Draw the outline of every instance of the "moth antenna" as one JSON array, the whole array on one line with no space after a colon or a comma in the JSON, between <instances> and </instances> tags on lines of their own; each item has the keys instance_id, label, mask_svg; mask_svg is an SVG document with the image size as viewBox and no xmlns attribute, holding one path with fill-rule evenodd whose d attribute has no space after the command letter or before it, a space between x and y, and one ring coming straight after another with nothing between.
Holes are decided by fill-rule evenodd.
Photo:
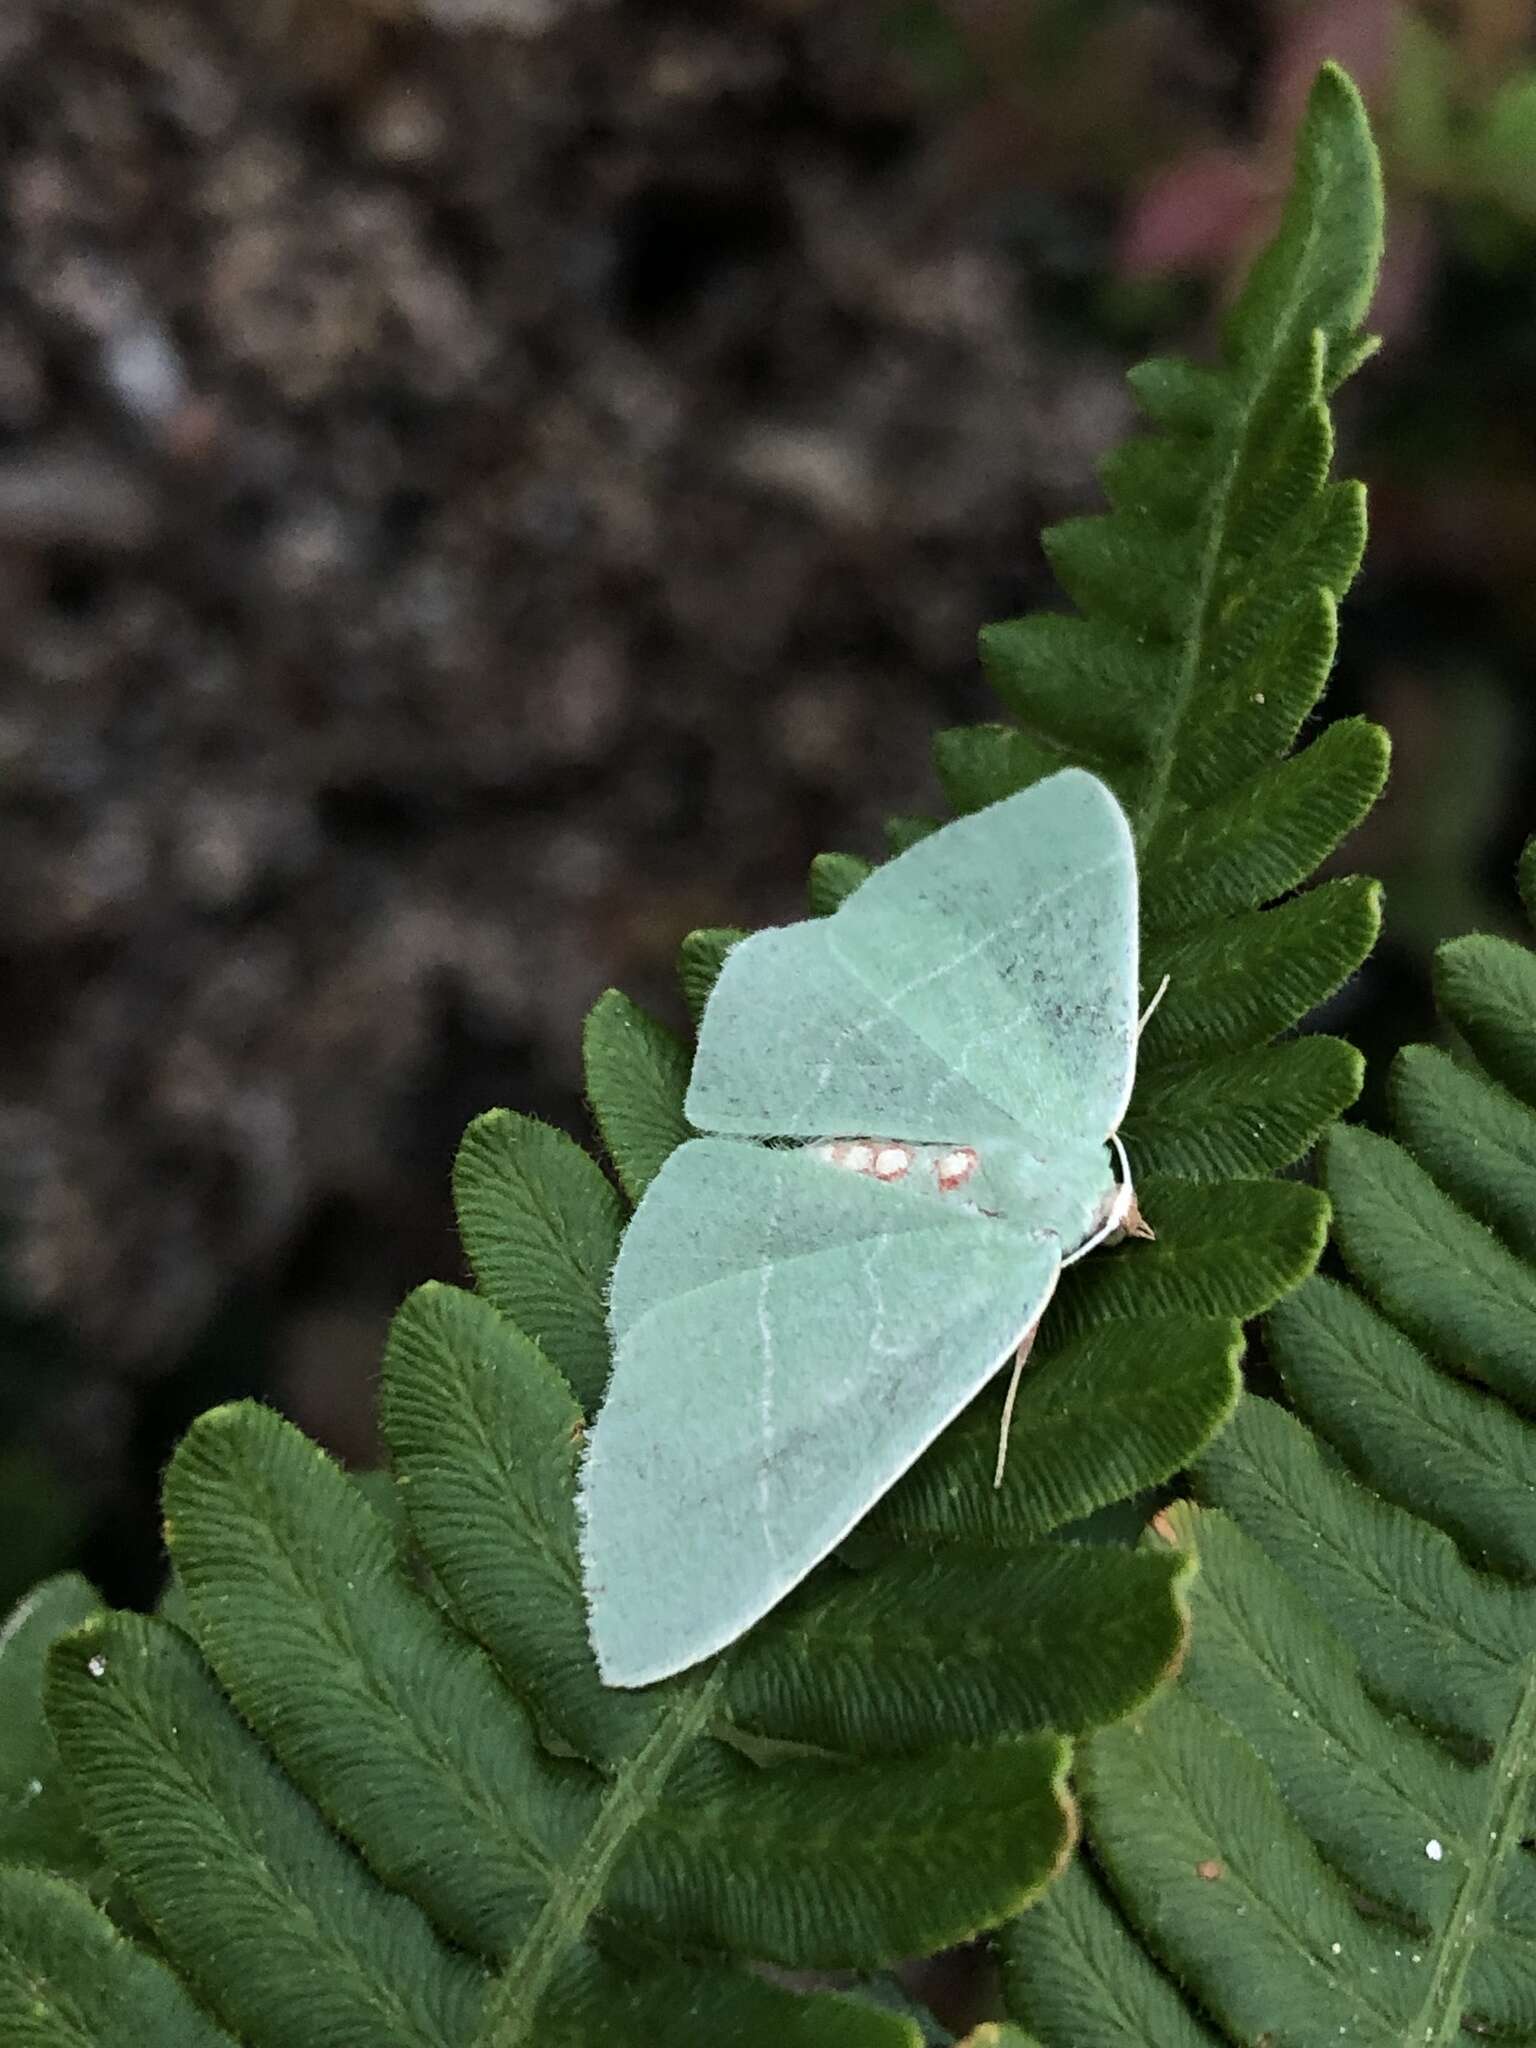
<instances>
[{"instance_id":1,"label":"moth antenna","mask_svg":"<svg viewBox=\"0 0 1536 2048\"><path fill-rule=\"evenodd\" d=\"M994 1475L994 1491L1001 1488L1006 1463L1007 1449L1015 1403L1024 1368L1030 1355L1039 1325L1038 1321L1027 1330L1017 1347L1001 1423Z\"/></svg>"},{"instance_id":2,"label":"moth antenna","mask_svg":"<svg viewBox=\"0 0 1536 2048\"><path fill-rule=\"evenodd\" d=\"M1138 1041L1145 1030L1147 1025L1170 985L1171 974L1165 973L1151 999L1139 1019L1137 1030Z\"/></svg>"}]
</instances>

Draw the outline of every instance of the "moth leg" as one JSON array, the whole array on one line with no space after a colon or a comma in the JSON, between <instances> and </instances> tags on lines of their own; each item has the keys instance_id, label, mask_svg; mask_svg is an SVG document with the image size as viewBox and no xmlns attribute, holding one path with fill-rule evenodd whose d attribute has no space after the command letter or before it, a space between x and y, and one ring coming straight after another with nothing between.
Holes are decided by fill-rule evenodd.
<instances>
[{"instance_id":1,"label":"moth leg","mask_svg":"<svg viewBox=\"0 0 1536 2048\"><path fill-rule=\"evenodd\" d=\"M1001 1423L994 1477L994 1489L1000 1489L1005 1469L1008 1440L1016 1398L1023 1371L1028 1361L1039 1326L1039 1318L1026 1330L1016 1350Z\"/></svg>"},{"instance_id":2,"label":"moth leg","mask_svg":"<svg viewBox=\"0 0 1536 2048\"><path fill-rule=\"evenodd\" d=\"M1147 1025L1166 993L1171 981L1171 975L1165 973L1139 1020L1137 1028L1138 1041L1145 1030Z\"/></svg>"}]
</instances>

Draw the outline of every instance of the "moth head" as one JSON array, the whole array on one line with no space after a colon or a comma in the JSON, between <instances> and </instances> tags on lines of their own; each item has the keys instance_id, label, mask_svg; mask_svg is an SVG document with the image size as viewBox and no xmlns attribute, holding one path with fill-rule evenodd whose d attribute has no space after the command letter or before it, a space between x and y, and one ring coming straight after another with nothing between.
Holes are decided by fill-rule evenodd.
<instances>
[{"instance_id":1,"label":"moth head","mask_svg":"<svg viewBox=\"0 0 1536 2048\"><path fill-rule=\"evenodd\" d=\"M1095 1227L1076 1256L1080 1256L1084 1250L1104 1245L1113 1246L1129 1238L1153 1240L1156 1233L1142 1214L1136 1196L1127 1153L1117 1133L1112 1133L1109 1140L1116 1154L1120 1170L1120 1177L1114 1189L1103 1198Z\"/></svg>"},{"instance_id":2,"label":"moth head","mask_svg":"<svg viewBox=\"0 0 1536 2048\"><path fill-rule=\"evenodd\" d=\"M1149 1241L1155 1240L1156 1232L1142 1214L1136 1196L1127 1183L1117 1190L1116 1200L1123 1194L1128 1194L1128 1199L1123 1204L1121 1214L1106 1236L1105 1242L1111 1246L1128 1238Z\"/></svg>"}]
</instances>

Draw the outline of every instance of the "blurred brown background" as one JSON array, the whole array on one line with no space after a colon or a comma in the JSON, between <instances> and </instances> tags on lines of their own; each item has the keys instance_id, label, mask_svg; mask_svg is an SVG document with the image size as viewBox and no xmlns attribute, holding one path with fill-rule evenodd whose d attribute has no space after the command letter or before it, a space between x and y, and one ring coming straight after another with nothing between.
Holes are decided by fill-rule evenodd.
<instances>
[{"instance_id":1,"label":"blurred brown background","mask_svg":"<svg viewBox=\"0 0 1536 2048\"><path fill-rule=\"evenodd\" d=\"M798 915L806 859L827 844L876 851L883 814L937 806L925 752L935 727L990 713L972 654L978 624L1052 598L1035 537L1042 523L1094 504L1093 462L1131 423L1122 369L1149 349L1208 348L1226 284L1271 216L1300 95L1322 55L1342 56L1373 100L1389 168L1393 240L1378 313L1389 348L1345 399L1345 462L1373 486L1373 555L1349 612L1333 705L1384 718L1399 750L1392 796L1350 856L1388 881L1390 942L1329 1018L1376 1054L1429 1027L1428 948L1468 924L1512 926L1511 862L1536 813L1528 681L1536 635L1536 10L1525 0L1426 5L1146 0L743 0L735 7L569 0L8 0L0 19L0 947L7 987L0 1023L0 1594L74 1555L119 1599L154 1591L154 1478L174 1434L210 1400L259 1392L355 1460L369 1457L372 1378L390 1308L413 1282L459 1272L445 1185L467 1117L502 1102L582 1130L577 1038L584 1008L611 981L676 1018L670 957L688 926Z\"/></svg>"}]
</instances>

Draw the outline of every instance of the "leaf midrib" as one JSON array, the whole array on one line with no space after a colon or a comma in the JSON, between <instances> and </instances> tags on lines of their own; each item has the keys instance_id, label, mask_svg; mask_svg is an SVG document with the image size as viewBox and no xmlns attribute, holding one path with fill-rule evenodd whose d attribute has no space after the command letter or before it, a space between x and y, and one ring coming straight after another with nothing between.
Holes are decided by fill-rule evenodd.
<instances>
[{"instance_id":1,"label":"leaf midrib","mask_svg":"<svg viewBox=\"0 0 1536 2048\"><path fill-rule=\"evenodd\" d=\"M1418 1586L1385 1578L1371 1554L1345 1548L1333 1529L1320 1529L1314 1524L1306 1524L1305 1504L1291 1498L1282 1485L1253 1462L1247 1468L1256 1494L1262 1496L1277 1520L1311 1526L1315 1549L1326 1550L1327 1555L1421 1628L1428 1639L1461 1646L1496 1666L1505 1667L1509 1661L1497 1643L1447 1621L1442 1608L1428 1595L1417 1599ZM1456 1546L1436 1524L1420 1524L1429 1536L1438 1536L1452 1552ZM1256 1537L1281 1568L1299 1584L1290 1565ZM1246 1520L1235 1507L1227 1507L1234 1517ZM1213 1505L1228 1506L1222 1500L1213 1500ZM1409 1511L1394 1509L1405 1516Z\"/></svg>"},{"instance_id":2,"label":"leaf midrib","mask_svg":"<svg viewBox=\"0 0 1536 2048\"><path fill-rule=\"evenodd\" d=\"M718 1705L724 1682L724 1665L718 1663L707 1677L680 1694L648 1738L616 1775L592 1826L563 1869L527 1933L508 1957L487 1998L475 2048L524 2048L535 2041L539 2006L565 1953L582 1939L603 1898L616 1864L636 1827L654 1811L680 1755L700 1737Z\"/></svg>"},{"instance_id":3,"label":"leaf midrib","mask_svg":"<svg viewBox=\"0 0 1536 2048\"><path fill-rule=\"evenodd\" d=\"M392 1730L403 1754L447 1785L452 1795L477 1816L488 1841L505 1840L530 1866L524 1882L551 1881L557 1867L533 1827L515 1825L526 1817L493 1800L465 1767L461 1750L434 1726L400 1710L401 1690L377 1662L372 1641L339 1603L331 1577L304 1572L300 1552L286 1540L282 1514L288 1503L253 1464L241 1474L247 1488L244 1505L229 1515L232 1525L246 1524L259 1537L275 1536L265 1561L270 1575L284 1578L302 1622L310 1623L309 1643L334 1659L328 1685L344 1700L350 1685L355 1697L366 1702ZM470 1653L494 1680L498 1678L492 1658L479 1644L461 1636L457 1647ZM235 1684L218 1671L219 1680L244 1712L253 1688L245 1677ZM537 1754L531 1728L519 1764L533 1770ZM398 1571L386 1562L377 1564L378 1580L400 1583ZM344 1825L318 1790L311 1795L339 1828ZM220 1619L196 1608L200 1637L211 1620L222 1631ZM375 1564L366 1558L356 1572L360 1580Z\"/></svg>"},{"instance_id":4,"label":"leaf midrib","mask_svg":"<svg viewBox=\"0 0 1536 2048\"><path fill-rule=\"evenodd\" d=\"M1302 283L1317 245L1321 206L1314 207L1293 269L1282 318L1275 321L1272 340L1247 381L1245 393L1237 408L1227 458L1213 493L1205 535L1197 560L1197 573L1190 613L1192 628L1183 638L1173 676L1172 699L1165 724L1166 742L1155 754L1151 777L1140 801L1135 805L1138 845L1149 845L1162 821L1180 735L1186 719L1209 630L1208 616L1230 516L1230 502L1249 428L1271 373L1293 336L1293 323L1305 296Z\"/></svg>"},{"instance_id":5,"label":"leaf midrib","mask_svg":"<svg viewBox=\"0 0 1536 2048\"><path fill-rule=\"evenodd\" d=\"M1313 1729L1352 1765L1402 1802L1432 1833L1438 1824L1446 1837L1459 1845L1459 1834L1427 1810L1409 1774L1394 1776L1386 1760L1363 1744L1343 1718L1328 1712L1329 1701L1301 1692L1285 1662L1275 1655L1265 1635L1254 1625L1253 1616L1229 1605L1226 1610L1229 1625L1277 1698L1305 1717ZM1259 1741L1244 1734L1257 1754L1268 1763ZM1341 1882L1358 1883L1356 1875L1339 1869ZM1395 1767L1401 1759L1394 1748L1389 1763Z\"/></svg>"},{"instance_id":6,"label":"leaf midrib","mask_svg":"<svg viewBox=\"0 0 1536 2048\"><path fill-rule=\"evenodd\" d=\"M349 1982L360 2009L373 2011L404 2030L415 2025L417 2015L393 1978L373 1971L346 1940L336 1921L328 1919L268 1848L269 1835L236 1802L220 1800L224 1786L208 1753L180 1743L168 1749L164 1745L165 1724L148 1688L157 1680L174 1686L178 1674L152 1659L157 1631L172 1639L177 1634L168 1622L135 1616L140 1625L132 1633L103 1624L91 1637L81 1636L80 1666L85 1667L84 1644L94 1640L110 1660L117 1658L114 1641L128 1645L128 1654L141 1665L140 1684L117 1691L120 1712L131 1720L146 1749L160 1751L167 1779L190 1788L187 1804L204 1809L203 1830L220 1832L252 1876L266 1880L267 1900L303 1924L314 1948L324 1952L330 1973ZM128 1874L129 1856L114 1854L111 1859L136 1907L180 1973L187 1969L174 1908L169 1912ZM236 2024L221 1988L218 2003L221 2018ZM199 1652L186 1640L186 1654L195 1657Z\"/></svg>"},{"instance_id":7,"label":"leaf midrib","mask_svg":"<svg viewBox=\"0 0 1536 2048\"><path fill-rule=\"evenodd\" d=\"M1526 1660L1520 1697L1488 1764L1488 1798L1483 1820L1467 1849L1465 1872L1434 1948L1434 1966L1421 2010L1408 2038L1429 2048L1452 2048L1463 2039L1466 1980L1480 1943L1495 1932L1500 1881L1510 1856L1521 1841L1532 1773L1536 1770L1536 1659Z\"/></svg>"},{"instance_id":8,"label":"leaf midrib","mask_svg":"<svg viewBox=\"0 0 1536 2048\"><path fill-rule=\"evenodd\" d=\"M1450 1197L1414 1155L1399 1147L1423 1179L1423 1186L1415 1184L1410 1195L1401 1184L1383 1175L1372 1191L1390 1220L1375 1236L1436 1241L1442 1218L1434 1212L1437 1203L1454 1210L1479 1234L1463 1242L1480 1254L1475 1278L1496 1312L1493 1321L1530 1323L1536 1312L1536 1294L1528 1284L1530 1263L1510 1248L1494 1229ZM1458 1374L1507 1401L1527 1405L1536 1391L1536 1377L1495 1379L1469 1345L1450 1350L1458 1335L1453 1327L1442 1333L1426 1326L1429 1318L1417 1308L1412 1289L1398 1289L1393 1270L1381 1274L1382 1300L1397 1316L1399 1306L1411 1340L1439 1349ZM1368 1262L1359 1245L1363 1234L1351 1227L1338 1233L1348 1255L1357 1255L1359 1275L1375 1286L1377 1261ZM1463 1273L1471 1262L1471 1249L1457 1250ZM1430 1199L1417 1200L1428 1191Z\"/></svg>"},{"instance_id":9,"label":"leaf midrib","mask_svg":"<svg viewBox=\"0 0 1536 2048\"><path fill-rule=\"evenodd\" d=\"M1238 1910L1251 1915L1254 1925L1266 1928L1276 1941L1292 1953L1298 1964L1325 1969L1333 1979L1342 2001L1355 2013L1381 2023L1383 2040L1390 2039L1400 2015L1382 2001L1373 1984L1355 1979L1330 1958L1319 1954L1304 1918L1286 1910L1288 1901L1272 1896L1252 1874L1244 1853L1261 1847L1251 1835L1234 1842L1213 1827L1190 1797L1191 1788L1165 1758L1144 1750L1144 1765L1149 1785L1156 1781L1154 1797L1166 1793L1170 1807L1184 1810L1200 1841L1219 1845L1223 1883L1243 1897ZM1233 2021L1222 2011L1221 2020L1230 2031ZM1340 1879L1340 1898L1348 1896ZM1184 1975L1188 1965L1180 1965L1179 1974ZM1176 1836L1181 1848L1185 1838Z\"/></svg>"}]
</instances>

